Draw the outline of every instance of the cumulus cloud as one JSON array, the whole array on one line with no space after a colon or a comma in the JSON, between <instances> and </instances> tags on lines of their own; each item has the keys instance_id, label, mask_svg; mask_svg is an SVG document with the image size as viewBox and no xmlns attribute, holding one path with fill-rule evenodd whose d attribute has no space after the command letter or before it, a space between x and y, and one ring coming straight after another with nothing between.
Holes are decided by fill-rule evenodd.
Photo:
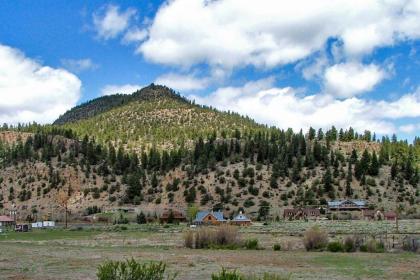
<instances>
[{"instance_id":1,"label":"cumulus cloud","mask_svg":"<svg viewBox=\"0 0 420 280\"><path fill-rule=\"evenodd\" d=\"M108 85L104 86L101 90L101 94L102 96L109 95L118 94L116 93L123 94L131 94L136 91L144 87L145 86L133 84L125 84L123 85Z\"/></svg>"},{"instance_id":2,"label":"cumulus cloud","mask_svg":"<svg viewBox=\"0 0 420 280\"><path fill-rule=\"evenodd\" d=\"M99 65L94 63L91 59L87 58L83 59L62 59L61 62L64 68L68 69L70 71L77 73L84 71L98 69Z\"/></svg>"},{"instance_id":3,"label":"cumulus cloud","mask_svg":"<svg viewBox=\"0 0 420 280\"><path fill-rule=\"evenodd\" d=\"M148 34L146 29L142 29L138 27L132 27L125 33L123 38L122 41L125 44L127 44L135 42L140 42L144 40L147 36L147 34Z\"/></svg>"},{"instance_id":4,"label":"cumulus cloud","mask_svg":"<svg viewBox=\"0 0 420 280\"><path fill-rule=\"evenodd\" d=\"M80 97L81 83L77 76L63 69L58 69L43 65L39 62L33 59L26 57L20 50L3 45L0 45L0 122L12 123L37 121L39 123L46 123L51 122L67 110L74 106Z\"/></svg>"},{"instance_id":5,"label":"cumulus cloud","mask_svg":"<svg viewBox=\"0 0 420 280\"><path fill-rule=\"evenodd\" d=\"M342 42L342 47L346 56L355 58L371 53L375 48L390 45L402 40L416 39L420 37L420 1L412 0L403 1L361 0L350 1L346 0L323 1L303 0L290 1L284 0L268 0L254 1L232 0L216 1L198 0L173 0L163 4L150 24L148 39L140 44L138 51L151 61L157 63L187 67L195 64L206 63L216 67L230 68L251 65L258 67L271 67L295 62L323 49L328 39L335 38Z\"/></svg>"},{"instance_id":6,"label":"cumulus cloud","mask_svg":"<svg viewBox=\"0 0 420 280\"><path fill-rule=\"evenodd\" d=\"M119 7L114 5L108 5L103 7L97 12L93 14L93 21L94 27L98 37L105 40L114 38L123 32L129 27L130 21L137 13L135 9L131 8L121 12Z\"/></svg>"},{"instance_id":7,"label":"cumulus cloud","mask_svg":"<svg viewBox=\"0 0 420 280\"><path fill-rule=\"evenodd\" d=\"M274 79L265 79L247 83L242 87L232 87L220 88L208 96L204 97L193 95L189 97L200 103L210 105L223 110L232 110L251 117L260 122L270 124L285 129L290 127L296 130L307 129L311 126L318 128L328 128L333 125L344 128L351 126L361 132L367 129L380 133L386 134L395 132L397 129L391 120L409 117L420 118L420 91L411 94L407 94L394 101L384 101L366 100L355 97L339 100L324 94L317 94L305 96L295 89L290 87L280 88L274 86Z\"/></svg>"},{"instance_id":8,"label":"cumulus cloud","mask_svg":"<svg viewBox=\"0 0 420 280\"><path fill-rule=\"evenodd\" d=\"M192 75L185 75L173 73L169 73L161 76L156 79L155 82L157 84L165 85L171 88L181 91L199 90L206 88L210 80L206 78L197 78Z\"/></svg>"},{"instance_id":9,"label":"cumulus cloud","mask_svg":"<svg viewBox=\"0 0 420 280\"><path fill-rule=\"evenodd\" d=\"M386 77L387 73L375 64L364 65L359 63L349 62L351 63L343 63L334 65L326 69L325 74L325 89L327 93L343 98L355 96L371 90Z\"/></svg>"}]
</instances>

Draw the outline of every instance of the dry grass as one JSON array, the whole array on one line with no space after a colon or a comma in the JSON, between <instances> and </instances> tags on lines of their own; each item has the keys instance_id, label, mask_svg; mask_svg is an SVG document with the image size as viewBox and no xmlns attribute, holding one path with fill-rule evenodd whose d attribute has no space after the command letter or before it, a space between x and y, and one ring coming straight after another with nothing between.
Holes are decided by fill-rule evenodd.
<instances>
[{"instance_id":1,"label":"dry grass","mask_svg":"<svg viewBox=\"0 0 420 280\"><path fill-rule=\"evenodd\" d=\"M191 230L187 231L184 235L184 243L187 248L193 248L198 249L202 248L219 247L224 247L229 248L239 247L242 243L237 227L232 226L228 225L223 225L216 228L204 227L200 228L197 230Z\"/></svg>"}]
</instances>

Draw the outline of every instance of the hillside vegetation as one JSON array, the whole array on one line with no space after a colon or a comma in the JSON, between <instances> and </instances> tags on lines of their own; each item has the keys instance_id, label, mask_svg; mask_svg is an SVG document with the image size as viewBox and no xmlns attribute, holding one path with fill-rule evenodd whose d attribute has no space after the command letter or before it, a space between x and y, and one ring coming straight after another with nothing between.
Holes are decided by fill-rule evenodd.
<instances>
[{"instance_id":1,"label":"hillside vegetation","mask_svg":"<svg viewBox=\"0 0 420 280\"><path fill-rule=\"evenodd\" d=\"M281 217L283 207L311 205L325 207L327 200L341 198L366 199L374 208L398 209L406 216L418 216L420 139L416 138L412 144L398 140L395 136L378 139L369 130L360 135L352 129L338 131L333 127L327 131L309 129L306 133L267 127L233 113L220 112L193 104L165 87L152 85L137 92L131 97L110 97L128 101L107 103L106 108L96 108L100 103L93 101L69 111L58 120L63 125L20 125L16 127L3 126L0 136L0 208L9 209L16 204L20 214L29 216L57 214L64 195L73 216L91 213L93 209L104 209L135 205L152 215L167 207L186 209L188 205L195 204L204 209L224 210L228 216L243 210L254 218L263 220Z\"/></svg>"},{"instance_id":2,"label":"hillside vegetation","mask_svg":"<svg viewBox=\"0 0 420 280\"><path fill-rule=\"evenodd\" d=\"M215 131L222 133L227 137L232 137L235 130L244 131L253 131L266 129L265 127L256 123L252 120L233 113L219 112L213 109L196 105L178 95L174 91L162 86L151 85L128 96L117 95L99 98L74 108L58 119L55 123L61 124L63 128L71 129L81 137L85 135L93 136L98 142L105 143L111 141L118 144L123 144L130 149L150 149L153 145L159 148L171 148L183 146L191 146L193 140L199 137L206 137Z\"/></svg>"}]
</instances>

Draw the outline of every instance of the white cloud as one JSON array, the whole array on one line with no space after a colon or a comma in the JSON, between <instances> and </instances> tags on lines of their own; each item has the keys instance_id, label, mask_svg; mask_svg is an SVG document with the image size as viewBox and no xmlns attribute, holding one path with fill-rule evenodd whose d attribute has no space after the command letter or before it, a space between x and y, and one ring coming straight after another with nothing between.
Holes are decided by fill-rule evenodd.
<instances>
[{"instance_id":1,"label":"white cloud","mask_svg":"<svg viewBox=\"0 0 420 280\"><path fill-rule=\"evenodd\" d=\"M165 85L169 87L180 91L184 91L197 90L203 89L208 86L209 80L210 79L204 78L200 78L202 79L197 78L192 75L184 75L173 73L169 73L158 77L155 81L155 83L158 84Z\"/></svg>"},{"instance_id":2,"label":"white cloud","mask_svg":"<svg viewBox=\"0 0 420 280\"><path fill-rule=\"evenodd\" d=\"M328 95L318 94L306 96L301 96L297 90L289 87L283 88L278 88L274 86L272 78L247 83L242 87L233 87L221 88L206 97L191 95L190 98L195 100L199 103L210 105L223 110L231 110L251 117L260 122L280 127L285 129L290 127L296 130L307 129L311 126L318 128L328 128L332 126L346 128L351 126L361 132L367 129L380 133L394 133L397 129L391 120L409 117L420 118L420 90L412 94L407 94L394 101L385 101L365 100L354 97L342 100L338 100Z\"/></svg>"},{"instance_id":3,"label":"white cloud","mask_svg":"<svg viewBox=\"0 0 420 280\"><path fill-rule=\"evenodd\" d=\"M350 62L348 63L343 63L334 65L326 69L324 80L326 93L345 98L361 94L371 90L387 76L386 72L376 65L372 64L368 65L363 65L359 63Z\"/></svg>"},{"instance_id":4,"label":"white cloud","mask_svg":"<svg viewBox=\"0 0 420 280\"><path fill-rule=\"evenodd\" d=\"M108 85L104 86L101 90L101 94L102 96L107 95L111 95L119 93L120 94L131 94L136 91L144 87L145 86L133 84L125 84L123 85Z\"/></svg>"},{"instance_id":5,"label":"white cloud","mask_svg":"<svg viewBox=\"0 0 420 280\"><path fill-rule=\"evenodd\" d=\"M70 71L77 73L84 71L97 69L100 66L96 64L90 59L87 58L83 59L62 59L61 62L64 68L68 69Z\"/></svg>"},{"instance_id":6,"label":"white cloud","mask_svg":"<svg viewBox=\"0 0 420 280\"><path fill-rule=\"evenodd\" d=\"M74 106L80 97L81 83L77 76L63 69L56 69L48 66L44 66L39 62L26 56L18 50L4 45L0 45L0 122L14 123L35 121L39 123L46 123L51 122L67 110Z\"/></svg>"},{"instance_id":7,"label":"white cloud","mask_svg":"<svg viewBox=\"0 0 420 280\"><path fill-rule=\"evenodd\" d=\"M409 124L405 125L401 125L399 128L400 131L407 133L412 133L417 131L418 133L420 130L420 124Z\"/></svg>"},{"instance_id":8,"label":"white cloud","mask_svg":"<svg viewBox=\"0 0 420 280\"><path fill-rule=\"evenodd\" d=\"M107 40L107 39L111 39L116 37L123 32L129 27L130 21L137 13L135 9L131 8L121 12L118 6L112 5L108 5L103 7L97 12L93 14L93 23L96 31L99 38Z\"/></svg>"},{"instance_id":9,"label":"white cloud","mask_svg":"<svg viewBox=\"0 0 420 280\"><path fill-rule=\"evenodd\" d=\"M232 0L216 1L200 0L173 0L163 4L150 24L148 39L140 44L138 51L152 62L186 67L201 63L207 63L214 67L230 68L251 65L258 67L271 67L295 62L325 48L325 44L329 38L336 38L341 42L346 56L356 58L372 52L375 48L391 45L401 40L415 39L420 37L420 5L418 0L397 1L393 0L338 0L324 1L302 0L266 0L254 1Z\"/></svg>"},{"instance_id":10,"label":"white cloud","mask_svg":"<svg viewBox=\"0 0 420 280\"><path fill-rule=\"evenodd\" d=\"M147 36L148 34L146 29L142 29L137 27L132 27L134 28L130 28L125 34L122 40L122 41L124 44L128 44L134 42L140 42L144 40Z\"/></svg>"}]
</instances>

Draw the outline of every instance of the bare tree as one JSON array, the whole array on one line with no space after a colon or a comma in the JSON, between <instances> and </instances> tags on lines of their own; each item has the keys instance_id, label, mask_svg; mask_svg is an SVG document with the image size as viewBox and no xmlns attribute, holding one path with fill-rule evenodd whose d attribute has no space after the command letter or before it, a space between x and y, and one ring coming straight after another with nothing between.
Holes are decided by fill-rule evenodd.
<instances>
[{"instance_id":1,"label":"bare tree","mask_svg":"<svg viewBox=\"0 0 420 280\"><path fill-rule=\"evenodd\" d=\"M57 201L60 206L65 209L65 228L67 228L68 222L68 218L67 220L68 214L68 204L70 197L68 191L60 190L57 195Z\"/></svg>"}]
</instances>

